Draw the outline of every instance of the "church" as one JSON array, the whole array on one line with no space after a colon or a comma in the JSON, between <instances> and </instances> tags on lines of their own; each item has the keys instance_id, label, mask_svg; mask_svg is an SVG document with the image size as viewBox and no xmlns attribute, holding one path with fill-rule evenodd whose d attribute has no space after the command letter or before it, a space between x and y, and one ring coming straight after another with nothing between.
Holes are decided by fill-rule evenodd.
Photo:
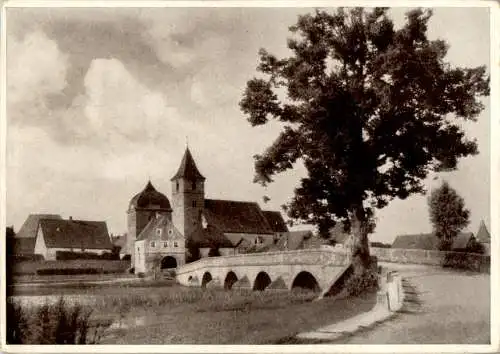
<instances>
[{"instance_id":1,"label":"church","mask_svg":"<svg viewBox=\"0 0 500 354\"><path fill-rule=\"evenodd\" d=\"M209 199L205 199L205 178L198 169L189 148L187 146L184 155L177 171L171 179L172 196L171 201L148 181L144 189L131 199L127 212L128 231L126 248L131 257L131 263L135 273L147 273L156 268L165 269L174 268L201 257L236 254L242 245L271 245L276 243L280 235L289 231L279 211L263 211L256 202Z\"/></svg>"}]
</instances>

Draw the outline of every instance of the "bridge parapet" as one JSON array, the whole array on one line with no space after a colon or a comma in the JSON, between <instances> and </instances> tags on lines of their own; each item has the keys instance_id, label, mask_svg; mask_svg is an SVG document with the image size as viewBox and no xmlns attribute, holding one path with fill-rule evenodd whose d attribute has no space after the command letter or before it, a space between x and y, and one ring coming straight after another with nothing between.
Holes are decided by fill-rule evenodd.
<instances>
[{"instance_id":1,"label":"bridge parapet","mask_svg":"<svg viewBox=\"0 0 500 354\"><path fill-rule=\"evenodd\" d=\"M300 265L333 266L344 266L350 263L350 259L349 255L344 249L312 249L288 251L268 252L234 255L203 258L199 260L182 266L177 269L177 274L189 273L201 268L217 268L238 267L262 265L268 266L277 265Z\"/></svg>"}]
</instances>

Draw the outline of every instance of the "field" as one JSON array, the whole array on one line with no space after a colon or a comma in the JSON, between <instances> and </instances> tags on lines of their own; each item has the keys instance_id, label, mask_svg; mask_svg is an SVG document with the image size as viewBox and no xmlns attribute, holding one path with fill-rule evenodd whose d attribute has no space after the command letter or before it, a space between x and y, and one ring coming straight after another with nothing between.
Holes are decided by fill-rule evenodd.
<instances>
[{"instance_id":1,"label":"field","mask_svg":"<svg viewBox=\"0 0 500 354\"><path fill-rule=\"evenodd\" d=\"M112 320L115 324L100 343L107 344L269 344L286 342L288 338L297 333L342 320L368 310L375 305L375 294L368 294L360 297L335 300L331 298L315 301L318 294L303 290L291 291L263 291L186 288L168 281L158 282L145 282L88 286L83 287L72 284L60 287L46 286L31 288L14 288L11 294L18 295L31 293L57 296L66 295L73 297L92 298L93 320Z\"/></svg>"}]
</instances>

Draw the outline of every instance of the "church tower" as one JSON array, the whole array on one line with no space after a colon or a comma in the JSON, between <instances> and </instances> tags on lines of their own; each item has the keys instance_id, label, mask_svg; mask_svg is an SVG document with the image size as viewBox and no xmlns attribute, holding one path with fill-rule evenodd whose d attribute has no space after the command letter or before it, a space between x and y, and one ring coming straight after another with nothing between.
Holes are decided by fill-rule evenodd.
<instances>
[{"instance_id":1,"label":"church tower","mask_svg":"<svg viewBox=\"0 0 500 354\"><path fill-rule=\"evenodd\" d=\"M199 171L187 146L179 168L176 174L171 178L172 184L172 208L173 206L172 221L175 226L183 235L187 240L196 229L201 228L202 213L204 208L204 185L205 177Z\"/></svg>"},{"instance_id":2,"label":"church tower","mask_svg":"<svg viewBox=\"0 0 500 354\"><path fill-rule=\"evenodd\" d=\"M131 257L131 263L134 267L135 251L135 241L141 232L152 219L161 216L167 216L168 219L172 220L172 210L169 199L163 194L157 191L149 180L144 189L133 197L130 202L127 211L127 222L128 226L127 239L127 250Z\"/></svg>"}]
</instances>

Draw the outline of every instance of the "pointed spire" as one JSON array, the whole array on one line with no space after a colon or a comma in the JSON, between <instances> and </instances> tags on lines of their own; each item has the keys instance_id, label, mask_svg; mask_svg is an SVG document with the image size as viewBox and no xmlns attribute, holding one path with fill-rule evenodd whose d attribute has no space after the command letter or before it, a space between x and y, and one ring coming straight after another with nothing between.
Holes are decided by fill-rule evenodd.
<instances>
[{"instance_id":1,"label":"pointed spire","mask_svg":"<svg viewBox=\"0 0 500 354\"><path fill-rule=\"evenodd\" d=\"M477 233L476 238L479 242L484 243L489 243L490 241L490 234L488 231L484 222L484 220L481 220L478 232Z\"/></svg>"},{"instance_id":2,"label":"pointed spire","mask_svg":"<svg viewBox=\"0 0 500 354\"><path fill-rule=\"evenodd\" d=\"M199 171L188 147L186 149L177 173L173 176L171 180L183 178L191 181L200 180L205 180L205 178Z\"/></svg>"},{"instance_id":3,"label":"pointed spire","mask_svg":"<svg viewBox=\"0 0 500 354\"><path fill-rule=\"evenodd\" d=\"M152 184L150 179L148 179L148 182L145 188L143 189L146 190L156 190Z\"/></svg>"}]
</instances>

